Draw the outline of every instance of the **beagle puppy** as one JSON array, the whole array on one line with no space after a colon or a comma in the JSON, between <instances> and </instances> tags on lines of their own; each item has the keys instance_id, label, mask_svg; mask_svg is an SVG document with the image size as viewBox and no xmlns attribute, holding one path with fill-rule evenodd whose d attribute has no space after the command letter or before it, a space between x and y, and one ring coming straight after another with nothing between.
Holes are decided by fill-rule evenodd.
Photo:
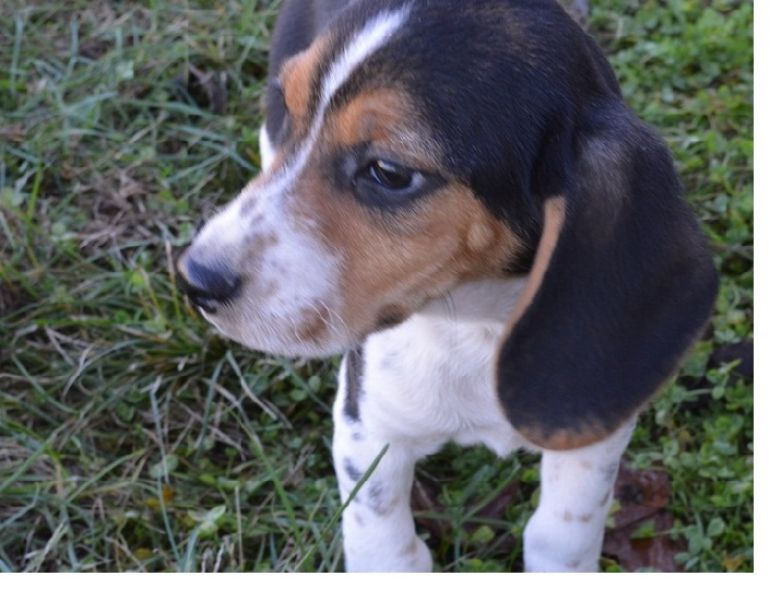
<instances>
[{"instance_id":1,"label":"beagle puppy","mask_svg":"<svg viewBox=\"0 0 770 600\"><path fill-rule=\"evenodd\" d=\"M356 492L343 514L344 560L349 571L430 571L431 553L416 531L409 504L415 462L452 441L462 445L484 444L502 456L521 448L542 453L540 500L524 532L524 566L529 571L596 571L618 465L639 412L671 376L708 321L717 289L717 277L704 236L682 195L671 157L659 135L640 121L624 103L614 73L594 41L552 0L286 0L276 26L271 52L266 122L261 134L263 172L199 231L177 264L192 302L223 335L263 352L316 358L344 352L334 410L333 456L343 502Z\"/></svg>"}]
</instances>

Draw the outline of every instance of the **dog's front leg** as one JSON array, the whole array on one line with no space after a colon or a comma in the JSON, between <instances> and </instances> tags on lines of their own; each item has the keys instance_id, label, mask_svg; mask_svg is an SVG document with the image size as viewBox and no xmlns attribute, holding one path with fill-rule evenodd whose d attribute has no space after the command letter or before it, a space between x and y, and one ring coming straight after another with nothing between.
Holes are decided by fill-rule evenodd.
<instances>
[{"instance_id":1,"label":"dog's front leg","mask_svg":"<svg viewBox=\"0 0 770 600\"><path fill-rule=\"evenodd\" d=\"M606 519L611 505L613 489L621 457L628 443L635 423L634 419L604 440L581 449L566 451L544 451L541 465L541 494L537 509L525 528L524 537L524 562L526 571L597 571L602 546Z\"/></svg>"},{"instance_id":2,"label":"dog's front leg","mask_svg":"<svg viewBox=\"0 0 770 600\"><path fill-rule=\"evenodd\" d=\"M343 362L340 388L335 402L333 451L335 468L342 502L346 502L357 488L355 495L343 513L343 536L346 570L357 572L399 572L430 571L432 564L430 553L424 542L417 537L410 505L411 491L416 460L421 458L405 439L387 439L373 427L367 425L365 414L357 414L350 407L351 395L361 392L348 389L353 378L345 376L354 366L349 354Z\"/></svg>"}]
</instances>

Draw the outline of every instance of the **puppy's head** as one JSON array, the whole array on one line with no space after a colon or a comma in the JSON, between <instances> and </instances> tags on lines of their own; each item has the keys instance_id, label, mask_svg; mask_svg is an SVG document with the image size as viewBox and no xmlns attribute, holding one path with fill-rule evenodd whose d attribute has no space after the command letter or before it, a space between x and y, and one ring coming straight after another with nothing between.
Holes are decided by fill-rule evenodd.
<instances>
[{"instance_id":1,"label":"puppy's head","mask_svg":"<svg viewBox=\"0 0 770 600\"><path fill-rule=\"evenodd\" d=\"M378 328L400 322L425 303L468 278L501 275L524 250L517 234L491 212L474 190L466 174L459 173L448 145L463 146L472 155L474 141L443 131L440 113L448 110L474 118L472 104L453 106L454 99L424 94L433 85L443 85L449 95L463 78L458 72L450 84L452 66L442 64L440 52L426 39L413 4L375 10L370 3L365 10L350 11L306 49L285 62L273 87L284 106L274 163L202 229L178 265L204 315L226 335L251 347L284 354L323 355L339 352ZM444 81L421 81L435 77Z\"/></svg>"},{"instance_id":2,"label":"puppy's head","mask_svg":"<svg viewBox=\"0 0 770 600\"><path fill-rule=\"evenodd\" d=\"M178 264L200 310L223 334L261 351L317 357L342 351L375 330L401 321L431 300L470 280L531 272L529 284L512 315L499 353L498 392L511 421L535 442L547 447L571 447L589 443L611 431L662 383L705 322L714 294L714 272L695 222L681 200L670 159L663 145L625 108L610 67L589 37L553 2L378 0L353 3L312 45L283 62L272 92L271 136L277 147L274 162L201 230Z\"/></svg>"}]
</instances>

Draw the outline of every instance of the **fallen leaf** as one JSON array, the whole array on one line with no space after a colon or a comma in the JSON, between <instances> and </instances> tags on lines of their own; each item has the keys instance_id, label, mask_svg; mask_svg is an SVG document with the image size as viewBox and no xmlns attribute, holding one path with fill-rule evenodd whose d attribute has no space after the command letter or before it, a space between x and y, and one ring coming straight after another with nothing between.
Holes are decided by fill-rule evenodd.
<instances>
[{"instance_id":1,"label":"fallen leaf","mask_svg":"<svg viewBox=\"0 0 770 600\"><path fill-rule=\"evenodd\" d=\"M741 567L745 563L747 559L746 555L739 555L735 556L725 555L722 560L722 564L727 572L734 572L738 571Z\"/></svg>"},{"instance_id":2,"label":"fallen leaf","mask_svg":"<svg viewBox=\"0 0 770 600\"><path fill-rule=\"evenodd\" d=\"M478 516L491 519L496 519L500 520L504 519L506 510L519 496L519 482L513 482L504 488L492 499L483 507L478 511Z\"/></svg>"},{"instance_id":3,"label":"fallen leaf","mask_svg":"<svg viewBox=\"0 0 770 600\"><path fill-rule=\"evenodd\" d=\"M668 533L675 523L673 517L669 512L659 511L654 515L649 523L649 533L644 532L651 537L634 537L636 523L619 529L611 529L606 532L603 549L604 554L614 556L626 571L633 572L641 570L653 570L663 572L677 572L682 570L675 560L676 555L686 550L686 543L682 540L673 540Z\"/></svg>"},{"instance_id":4,"label":"fallen leaf","mask_svg":"<svg viewBox=\"0 0 770 600\"><path fill-rule=\"evenodd\" d=\"M619 511L613 515L613 528L621 528L649 517L659 510L668 506L671 493L670 482L668 476L664 471L654 470L635 471L627 468L623 463L620 468L615 485L614 498L620 503L621 507Z\"/></svg>"},{"instance_id":5,"label":"fallen leaf","mask_svg":"<svg viewBox=\"0 0 770 600\"><path fill-rule=\"evenodd\" d=\"M675 559L677 554L686 550L686 543L682 540L674 540L669 533L674 525L674 518L667 510L671 494L670 477L663 471L650 469L641 471L631 470L622 464L615 485L615 498L621 507L612 517L613 524L605 533L603 554L613 556L626 571L652 570L664 572L675 572L681 570Z\"/></svg>"}]
</instances>

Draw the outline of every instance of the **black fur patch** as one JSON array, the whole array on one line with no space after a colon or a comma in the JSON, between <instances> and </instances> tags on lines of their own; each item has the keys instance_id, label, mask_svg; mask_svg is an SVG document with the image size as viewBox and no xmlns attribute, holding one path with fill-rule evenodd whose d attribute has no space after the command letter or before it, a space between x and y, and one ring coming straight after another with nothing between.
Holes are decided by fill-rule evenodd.
<instances>
[{"instance_id":1,"label":"black fur patch","mask_svg":"<svg viewBox=\"0 0 770 600\"><path fill-rule=\"evenodd\" d=\"M362 345L348 351L346 355L346 393L343 410L344 414L353 421L360 421L360 416L359 405L364 366L364 354Z\"/></svg>"}]
</instances>

